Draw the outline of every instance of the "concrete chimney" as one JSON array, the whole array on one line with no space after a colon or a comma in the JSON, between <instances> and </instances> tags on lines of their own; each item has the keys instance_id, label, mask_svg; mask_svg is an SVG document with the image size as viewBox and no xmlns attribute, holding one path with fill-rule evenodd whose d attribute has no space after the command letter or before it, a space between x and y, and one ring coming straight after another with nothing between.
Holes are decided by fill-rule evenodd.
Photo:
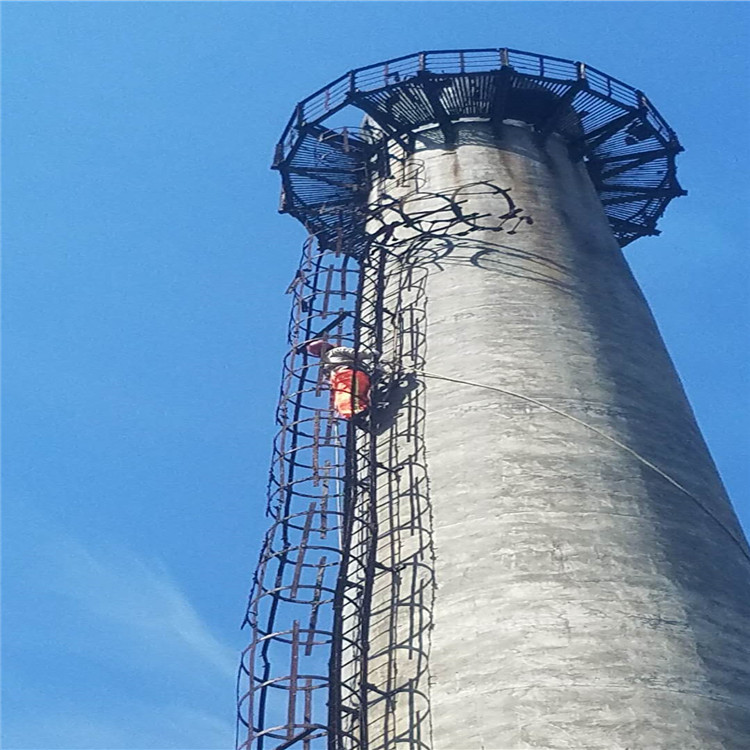
<instances>
[{"instance_id":1,"label":"concrete chimney","mask_svg":"<svg viewBox=\"0 0 750 750\"><path fill-rule=\"evenodd\" d=\"M750 748L750 552L646 301L622 254L624 244L651 233L670 198L683 194L674 174L678 139L643 93L582 64L507 50L423 53L354 71L299 105L277 151L287 211L303 220L324 254L357 263L359 285L339 341L378 355L369 413L347 423L341 446L341 541L330 605L329 669L319 688L327 695L326 719L290 717L284 744L263 744L258 719L248 718L251 739L243 746L381 750L519 750L523 748L666 750ZM327 123L347 106L367 114L361 130L336 130ZM311 521L300 549L309 546L321 523ZM293 680L276 683L288 693Z\"/></svg>"}]
</instances>

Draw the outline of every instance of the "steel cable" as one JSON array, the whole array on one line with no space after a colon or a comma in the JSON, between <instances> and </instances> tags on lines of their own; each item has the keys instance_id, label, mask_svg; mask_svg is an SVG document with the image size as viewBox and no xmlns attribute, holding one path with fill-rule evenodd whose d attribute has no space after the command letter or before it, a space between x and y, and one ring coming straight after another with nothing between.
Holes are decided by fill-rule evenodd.
<instances>
[{"instance_id":1,"label":"steel cable","mask_svg":"<svg viewBox=\"0 0 750 750\"><path fill-rule=\"evenodd\" d=\"M641 463L661 476L690 499L707 515L725 531L739 547L744 557L750 562L750 555L742 541L697 497L671 476L627 445L623 443L594 426L568 413L549 404L534 398L508 389L456 378L434 374L421 370L414 370L415 374L432 379L441 380L458 384L481 388L497 392L523 400L548 410L572 421L586 428L630 454Z\"/></svg>"}]
</instances>

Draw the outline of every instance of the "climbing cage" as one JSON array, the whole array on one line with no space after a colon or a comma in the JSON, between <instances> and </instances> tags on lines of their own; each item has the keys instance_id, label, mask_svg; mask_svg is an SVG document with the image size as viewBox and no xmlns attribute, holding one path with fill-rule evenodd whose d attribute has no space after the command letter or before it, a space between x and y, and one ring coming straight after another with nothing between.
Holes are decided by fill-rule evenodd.
<instances>
[{"instance_id":1,"label":"climbing cage","mask_svg":"<svg viewBox=\"0 0 750 750\"><path fill-rule=\"evenodd\" d=\"M289 350L284 361L268 495L267 515L271 518L254 578L245 623L251 628L252 640L242 656L238 688L238 747L263 749L297 746L309 750L326 747L329 667L334 625L333 611L343 547L348 426L330 407L330 395L316 359L307 354L305 342L322 337L337 345L356 346L354 320L360 272L358 262L340 248L322 248L314 234L305 241L299 269L288 291L294 296L289 332Z\"/></svg>"}]
</instances>

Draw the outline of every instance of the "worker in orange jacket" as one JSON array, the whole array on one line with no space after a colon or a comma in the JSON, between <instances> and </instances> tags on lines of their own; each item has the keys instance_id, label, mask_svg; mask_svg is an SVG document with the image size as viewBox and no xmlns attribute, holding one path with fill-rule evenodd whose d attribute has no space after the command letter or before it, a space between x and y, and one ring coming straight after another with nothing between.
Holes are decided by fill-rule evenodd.
<instances>
[{"instance_id":1,"label":"worker in orange jacket","mask_svg":"<svg viewBox=\"0 0 750 750\"><path fill-rule=\"evenodd\" d=\"M370 407L370 392L371 380L368 371L372 371L375 352L360 349L358 353L354 348L345 346L335 346L322 339L314 339L307 344L306 349L309 354L320 358L324 373L327 375L331 389L333 407L341 417L348 420Z\"/></svg>"}]
</instances>

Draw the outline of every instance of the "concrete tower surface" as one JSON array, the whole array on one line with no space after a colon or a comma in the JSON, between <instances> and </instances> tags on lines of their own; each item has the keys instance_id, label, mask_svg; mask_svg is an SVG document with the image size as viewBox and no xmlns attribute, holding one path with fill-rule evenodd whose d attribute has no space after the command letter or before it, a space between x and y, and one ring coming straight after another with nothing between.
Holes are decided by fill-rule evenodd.
<instances>
[{"instance_id":1,"label":"concrete tower surface","mask_svg":"<svg viewBox=\"0 0 750 750\"><path fill-rule=\"evenodd\" d=\"M279 424L293 435L295 479L276 482L282 495L309 470L317 485L323 452L307 463L296 458L307 434L316 451L330 449L330 480L338 476L339 510L332 525L320 492L304 492L304 513L288 500L276 517L282 529L297 529L282 546L267 542L248 613L255 635L240 675L250 683L240 702L240 747L387 750L515 750L519 749L742 750L750 746L750 552L643 295L620 248L643 234L656 234L655 223L670 199L683 193L675 177L678 139L642 93L579 63L501 49L421 53L349 73L298 105L276 153L284 185L284 209L304 221L330 273L322 282L320 262L301 267L306 309L293 326L292 349L304 359L286 389L296 406ZM322 336L378 355L369 413L343 425L319 395L326 381L304 351L304 341ZM302 651L313 657L313 643L328 649L329 665L320 679L299 671ZM305 407L338 425L335 440L298 427ZM367 114L361 130L337 130L330 125L350 106ZM307 563L335 524L340 533L335 557ZM342 281L338 305L330 305L331 278L357 274L356 293ZM288 649L290 666L268 667L268 643ZM283 721L274 721L269 685L283 695ZM331 614L302 625L306 606L317 618L327 603ZM288 622L279 621L279 605L289 608Z\"/></svg>"}]
</instances>

